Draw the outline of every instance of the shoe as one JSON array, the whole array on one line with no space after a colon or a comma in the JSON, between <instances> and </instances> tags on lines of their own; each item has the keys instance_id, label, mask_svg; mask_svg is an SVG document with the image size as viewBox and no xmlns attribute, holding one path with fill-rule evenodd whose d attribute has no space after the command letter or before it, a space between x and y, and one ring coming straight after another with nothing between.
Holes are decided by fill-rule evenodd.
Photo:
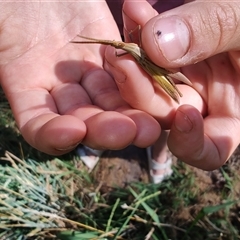
<instances>
[{"instance_id":1,"label":"shoe","mask_svg":"<svg viewBox=\"0 0 240 240\"><path fill-rule=\"evenodd\" d=\"M88 167L90 173L92 171L98 162L103 152L104 151L100 150L93 149L83 145L81 145L76 148L76 150L77 154L87 167Z\"/></svg>"},{"instance_id":2,"label":"shoe","mask_svg":"<svg viewBox=\"0 0 240 240\"><path fill-rule=\"evenodd\" d=\"M172 158L168 158L164 163L159 163L152 159L152 147L148 147L147 150L147 154L149 166L149 172L151 180L151 182L156 184L160 183L164 180L172 175L173 171L171 168L172 162ZM161 174L155 174L154 175L153 170L164 170L165 168L165 171Z\"/></svg>"}]
</instances>

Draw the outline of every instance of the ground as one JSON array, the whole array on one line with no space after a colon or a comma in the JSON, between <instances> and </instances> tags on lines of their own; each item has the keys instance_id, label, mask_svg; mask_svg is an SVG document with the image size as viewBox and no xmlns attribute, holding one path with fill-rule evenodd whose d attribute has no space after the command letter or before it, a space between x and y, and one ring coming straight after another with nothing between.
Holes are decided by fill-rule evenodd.
<instances>
[{"instance_id":1,"label":"ground","mask_svg":"<svg viewBox=\"0 0 240 240\"><path fill-rule=\"evenodd\" d=\"M94 178L98 181L103 181L103 185L105 185L109 187L114 186L123 187L127 184L131 182L135 181L149 182L148 169L147 157L145 149L138 148L134 146L130 146L123 150L115 151L105 151L102 156L99 163L93 172ZM212 185L217 189L222 188L226 181L220 168L219 169L209 172L198 169L194 167L188 166L194 174L196 178L196 182L198 183L198 187L202 190ZM235 152L223 168L226 172L230 174L239 175L240 171L240 166L238 163L240 159L240 145ZM177 168L178 162L177 158L173 156L173 163Z\"/></svg>"},{"instance_id":2,"label":"ground","mask_svg":"<svg viewBox=\"0 0 240 240\"><path fill-rule=\"evenodd\" d=\"M189 221L194 219L201 209L207 206L216 206L222 204L228 200L233 199L238 200L240 195L240 180L239 182L240 170L239 160L240 158L240 148L239 146L235 152L226 164L220 169L209 172L205 171L189 166L185 169L178 169L179 164L183 164L173 156L174 167L181 171L187 171L194 175L194 181L192 192L196 192L195 204L188 204L178 208L178 212L174 214L174 224L178 226L180 225L184 225ZM92 173L97 182L102 182L102 188L104 192L110 191L111 187L125 187L131 182L135 181L149 182L147 162L146 150L131 146L121 151L106 151L103 155L99 163ZM231 221L240 226L239 221L239 211L240 205L231 212L230 222ZM204 224L204 228L208 229L212 228L210 220L208 225L207 220ZM221 218L224 213L220 211L218 211L216 216ZM187 192L190 189L186 189Z\"/></svg>"}]
</instances>

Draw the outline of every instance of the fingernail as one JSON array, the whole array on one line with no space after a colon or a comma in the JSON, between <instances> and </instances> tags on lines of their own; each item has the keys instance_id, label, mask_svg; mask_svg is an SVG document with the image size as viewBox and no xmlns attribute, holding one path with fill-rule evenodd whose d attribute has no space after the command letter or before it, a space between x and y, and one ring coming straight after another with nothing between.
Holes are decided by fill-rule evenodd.
<instances>
[{"instance_id":1,"label":"fingernail","mask_svg":"<svg viewBox=\"0 0 240 240\"><path fill-rule=\"evenodd\" d=\"M154 30L154 36L160 50L164 56L168 61L173 61L183 57L187 52L190 44L190 33L188 28L186 25L179 17L175 16L170 16L172 17L163 18L159 19L155 22L153 30Z\"/></svg>"},{"instance_id":2,"label":"fingernail","mask_svg":"<svg viewBox=\"0 0 240 240\"><path fill-rule=\"evenodd\" d=\"M65 151L72 150L77 147L80 143L79 141L78 143L68 146L60 148L56 148L56 150L61 151Z\"/></svg>"},{"instance_id":3,"label":"fingernail","mask_svg":"<svg viewBox=\"0 0 240 240\"><path fill-rule=\"evenodd\" d=\"M105 66L104 66L107 71L111 74L112 74L116 82L117 81L119 83L124 83L126 80L126 75L119 69L117 69L111 64L106 60L105 62Z\"/></svg>"},{"instance_id":4,"label":"fingernail","mask_svg":"<svg viewBox=\"0 0 240 240\"><path fill-rule=\"evenodd\" d=\"M191 131L193 127L193 125L191 121L186 114L182 113L181 111L177 111L176 114L174 124L175 122L175 127L176 127L178 131L185 133L187 133Z\"/></svg>"}]
</instances>

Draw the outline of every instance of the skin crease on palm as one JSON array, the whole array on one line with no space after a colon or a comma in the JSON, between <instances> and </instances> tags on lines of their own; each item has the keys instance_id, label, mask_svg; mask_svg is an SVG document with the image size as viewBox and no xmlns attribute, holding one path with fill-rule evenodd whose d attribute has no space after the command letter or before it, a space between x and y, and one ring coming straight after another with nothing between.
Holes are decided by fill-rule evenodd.
<instances>
[{"instance_id":1,"label":"skin crease on palm","mask_svg":"<svg viewBox=\"0 0 240 240\"><path fill-rule=\"evenodd\" d=\"M103 69L105 47L100 45L83 46L69 43L79 33L89 36L96 36L100 38L120 39L119 32L105 1L91 2L59 2L36 2L6 3L1 3L1 9L5 9L0 18L1 33L0 38L0 74L1 84L9 101L19 128L25 139L33 146L39 150L49 154L58 155L68 152L81 142L93 148L99 148L120 149L132 143L143 148L155 142L160 133L160 127L157 121L149 115L141 111L132 109L121 97L114 81L110 74Z\"/></svg>"},{"instance_id":2,"label":"skin crease on palm","mask_svg":"<svg viewBox=\"0 0 240 240\"><path fill-rule=\"evenodd\" d=\"M183 85L177 85L184 96L179 106L163 97L161 91L138 66L134 65L129 57L116 58L111 48L107 49L106 57L109 67L115 78L123 98L132 106L147 112L156 118L164 128L171 128L168 143L170 150L180 159L189 164L205 170L213 170L223 165L233 152L240 142L240 63L239 58L240 40L240 13L239 4L233 1L214 3L210 2L204 3L195 1L158 15L146 1L139 1L127 0L124 4L124 19L125 33L129 32L138 25L142 26L141 40L144 49L153 62L161 66L170 69L181 67L181 71L193 82L193 88ZM186 52L179 59L168 61L156 41L155 32L162 29L155 29L155 25L158 20L176 18L176 16L186 24L189 32L190 42ZM174 43L169 43L169 50L174 51ZM131 95L127 94L130 90Z\"/></svg>"}]
</instances>

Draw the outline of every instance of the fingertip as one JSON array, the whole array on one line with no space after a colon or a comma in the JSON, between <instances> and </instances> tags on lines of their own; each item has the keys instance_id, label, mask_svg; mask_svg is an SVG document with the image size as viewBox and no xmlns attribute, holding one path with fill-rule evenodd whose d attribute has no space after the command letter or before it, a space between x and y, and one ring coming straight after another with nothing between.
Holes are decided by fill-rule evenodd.
<instances>
[{"instance_id":1,"label":"fingertip","mask_svg":"<svg viewBox=\"0 0 240 240\"><path fill-rule=\"evenodd\" d=\"M239 26L235 25L239 20L238 8L234 2L230 4L212 2L207 5L203 5L199 2L195 1L170 10L149 20L144 27L142 33L142 39L143 47L149 57L158 65L168 68L175 68L196 63L216 54L239 48L238 33Z\"/></svg>"},{"instance_id":2,"label":"fingertip","mask_svg":"<svg viewBox=\"0 0 240 240\"><path fill-rule=\"evenodd\" d=\"M168 68L177 68L194 62L196 57L196 53L190 53L192 44L192 33L191 29L185 19L180 16L169 16L163 17L162 15L158 15L147 22L143 28L141 37L142 43L143 48L154 63L160 66Z\"/></svg>"},{"instance_id":3,"label":"fingertip","mask_svg":"<svg viewBox=\"0 0 240 240\"><path fill-rule=\"evenodd\" d=\"M171 129L177 133L185 134L189 134L196 130L196 128L200 130L201 129L203 129L203 118L200 112L194 107L191 105L185 104L183 105L182 105L176 110L175 117L172 127L173 128Z\"/></svg>"},{"instance_id":4,"label":"fingertip","mask_svg":"<svg viewBox=\"0 0 240 240\"><path fill-rule=\"evenodd\" d=\"M168 140L168 144L170 151L172 151L175 156L187 163L191 165L198 165L198 160L201 159L204 146L204 137L203 118L201 114L198 110L193 107L189 105L182 105L177 109L176 113L171 129Z\"/></svg>"},{"instance_id":5,"label":"fingertip","mask_svg":"<svg viewBox=\"0 0 240 240\"><path fill-rule=\"evenodd\" d=\"M124 148L132 143L137 133L137 129L135 124L133 120L126 116L120 113L113 111L105 111L107 112L102 112L91 117L86 120L85 123L88 129L86 137L84 139L83 143L93 148L98 149L110 149L115 150Z\"/></svg>"},{"instance_id":6,"label":"fingertip","mask_svg":"<svg viewBox=\"0 0 240 240\"><path fill-rule=\"evenodd\" d=\"M148 147L156 142L161 132L161 128L159 123L150 115L142 111L140 111L136 109L129 109L125 110L124 108L124 110L120 112L122 113L129 117L133 120L136 125L137 131L136 135L132 144L139 147L144 148Z\"/></svg>"},{"instance_id":7,"label":"fingertip","mask_svg":"<svg viewBox=\"0 0 240 240\"><path fill-rule=\"evenodd\" d=\"M125 42L133 42L139 44L141 47L141 28L145 25L148 20L157 15L157 13L147 1L133 1L125 0L123 6L123 11L122 11L124 27L124 38Z\"/></svg>"},{"instance_id":8,"label":"fingertip","mask_svg":"<svg viewBox=\"0 0 240 240\"><path fill-rule=\"evenodd\" d=\"M230 156L237 144L232 138L228 128L233 124L231 120L219 117L219 118L208 116L205 120L198 110L189 105L183 105L178 108L169 136L168 141L169 148L172 153L181 160L190 165L207 171L212 171L222 166Z\"/></svg>"},{"instance_id":9,"label":"fingertip","mask_svg":"<svg viewBox=\"0 0 240 240\"><path fill-rule=\"evenodd\" d=\"M67 115L62 116L50 114L47 115L42 115L36 118L29 121L21 130L25 139L34 147L40 151L52 155L62 155L74 149L82 140L85 136L86 132L86 128L85 123L73 116Z\"/></svg>"},{"instance_id":10,"label":"fingertip","mask_svg":"<svg viewBox=\"0 0 240 240\"><path fill-rule=\"evenodd\" d=\"M125 0L123 6L123 15L124 25L128 32L132 30L138 26L138 25L143 26L144 26L147 21L151 18L157 15L157 13L147 1L131 0Z\"/></svg>"},{"instance_id":11,"label":"fingertip","mask_svg":"<svg viewBox=\"0 0 240 240\"><path fill-rule=\"evenodd\" d=\"M43 126L38 133L37 139L36 143L40 146L43 145L41 139L46 139L46 146L52 154L57 155L61 155L71 151L83 140L85 136L87 131L86 126L84 122L73 116L67 115L63 115L58 117L51 120L44 125Z\"/></svg>"},{"instance_id":12,"label":"fingertip","mask_svg":"<svg viewBox=\"0 0 240 240\"><path fill-rule=\"evenodd\" d=\"M144 27L142 33L142 39L143 47L152 60L157 63L162 65L163 63L166 64L174 62L177 62L183 58L187 53L190 47L191 32L186 22L182 18L178 16L162 17L160 15L155 18L151 19Z\"/></svg>"}]
</instances>

